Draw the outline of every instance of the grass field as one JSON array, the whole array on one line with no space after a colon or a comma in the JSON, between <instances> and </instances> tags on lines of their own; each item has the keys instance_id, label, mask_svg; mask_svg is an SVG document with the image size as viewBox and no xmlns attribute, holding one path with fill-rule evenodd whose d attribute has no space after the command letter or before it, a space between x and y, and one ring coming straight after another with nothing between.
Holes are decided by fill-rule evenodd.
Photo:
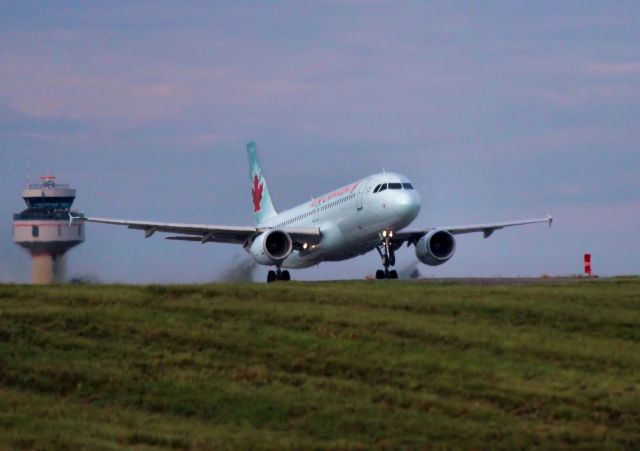
<instances>
[{"instance_id":1,"label":"grass field","mask_svg":"<svg viewBox=\"0 0 640 451\"><path fill-rule=\"evenodd\" d=\"M176 286L61 286L47 287L0 285L0 448L157 448L192 449L227 448L525 448L640 448L640 278L628 278L548 284L474 286L456 283L350 282Z\"/></svg>"}]
</instances>

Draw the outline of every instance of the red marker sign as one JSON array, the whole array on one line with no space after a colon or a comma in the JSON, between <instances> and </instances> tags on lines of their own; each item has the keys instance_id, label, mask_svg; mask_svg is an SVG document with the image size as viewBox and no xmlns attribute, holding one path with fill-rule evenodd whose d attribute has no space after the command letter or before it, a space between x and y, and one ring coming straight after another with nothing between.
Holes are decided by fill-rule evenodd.
<instances>
[{"instance_id":1,"label":"red marker sign","mask_svg":"<svg viewBox=\"0 0 640 451\"><path fill-rule=\"evenodd\" d=\"M584 272L587 276L591 276L592 275L591 262L591 254L589 253L585 253L584 256Z\"/></svg>"}]
</instances>

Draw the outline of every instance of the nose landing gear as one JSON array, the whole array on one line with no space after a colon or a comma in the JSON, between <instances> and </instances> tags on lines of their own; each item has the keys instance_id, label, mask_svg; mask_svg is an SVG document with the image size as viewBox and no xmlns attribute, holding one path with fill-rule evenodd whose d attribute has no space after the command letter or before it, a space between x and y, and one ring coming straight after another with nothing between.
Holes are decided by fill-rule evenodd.
<instances>
[{"instance_id":1,"label":"nose landing gear","mask_svg":"<svg viewBox=\"0 0 640 451\"><path fill-rule=\"evenodd\" d=\"M286 270L282 271L280 267L277 267L276 271L270 270L267 275L267 283L269 283L277 281L289 281L290 279L290 274L288 270Z\"/></svg>"},{"instance_id":2,"label":"nose landing gear","mask_svg":"<svg viewBox=\"0 0 640 451\"><path fill-rule=\"evenodd\" d=\"M395 252L392 241L393 235L393 231L389 230L384 230L381 232L382 244L376 247L376 248L382 259L384 270L376 270L376 279L398 279L398 274L396 270L391 270L388 268L395 265Z\"/></svg>"}]
</instances>

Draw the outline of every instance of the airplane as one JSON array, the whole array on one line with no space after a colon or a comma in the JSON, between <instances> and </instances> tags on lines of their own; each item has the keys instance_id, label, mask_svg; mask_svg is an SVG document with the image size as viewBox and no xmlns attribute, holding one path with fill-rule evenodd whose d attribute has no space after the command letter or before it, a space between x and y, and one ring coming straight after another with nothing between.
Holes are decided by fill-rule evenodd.
<instances>
[{"instance_id":1,"label":"airplane","mask_svg":"<svg viewBox=\"0 0 640 451\"><path fill-rule=\"evenodd\" d=\"M487 239L494 231L508 227L539 223L552 224L552 217L460 226L431 227L411 229L407 228L416 218L421 208L420 196L409 179L397 173L383 172L368 176L280 213L274 208L255 142L247 143L254 226L234 226L153 222L70 215L70 224L75 221L90 222L128 226L129 229L143 230L147 239L157 232L173 233L165 239L183 241L240 244L256 263L276 268L268 271L267 282L291 280L288 269L312 267L322 262L347 260L377 249L382 261L382 268L376 271L375 279L398 279L398 273L393 268L396 260L395 253L403 244L414 245L416 258L425 265L438 266L452 258L456 249L455 235L482 232Z\"/></svg>"}]
</instances>

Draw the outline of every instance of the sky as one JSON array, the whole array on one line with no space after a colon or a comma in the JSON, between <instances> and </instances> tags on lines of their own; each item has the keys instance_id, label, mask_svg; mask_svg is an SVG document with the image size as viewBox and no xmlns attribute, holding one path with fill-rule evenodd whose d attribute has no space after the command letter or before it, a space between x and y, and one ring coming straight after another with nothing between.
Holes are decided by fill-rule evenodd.
<instances>
[{"instance_id":1,"label":"sky","mask_svg":"<svg viewBox=\"0 0 640 451\"><path fill-rule=\"evenodd\" d=\"M276 209L284 209L383 169L409 176L422 196L422 211L412 226L460 225L554 215L554 226L538 225L499 231L485 241L481 234L458 237L456 256L440 267L420 266L423 276L516 276L565 275L581 273L583 252L592 252L594 273L605 275L640 273L640 29L638 1L441 2L364 0L252 2L0 1L0 178L0 281L27 282L30 277L30 257L11 241L11 214L25 208L20 196L27 175L26 162L29 153L31 179L50 172L79 190L75 208L91 216L229 225L252 225L252 216L245 143L256 139ZM207 282L218 278L245 255L239 246L172 242L115 226L88 224L85 243L68 253L68 273L72 276L90 276L105 282L146 283ZM297 279L360 278L379 269L379 258L375 252L356 259L292 272ZM413 247L398 251L399 267L416 262ZM262 281L266 268L256 271Z\"/></svg>"}]
</instances>

